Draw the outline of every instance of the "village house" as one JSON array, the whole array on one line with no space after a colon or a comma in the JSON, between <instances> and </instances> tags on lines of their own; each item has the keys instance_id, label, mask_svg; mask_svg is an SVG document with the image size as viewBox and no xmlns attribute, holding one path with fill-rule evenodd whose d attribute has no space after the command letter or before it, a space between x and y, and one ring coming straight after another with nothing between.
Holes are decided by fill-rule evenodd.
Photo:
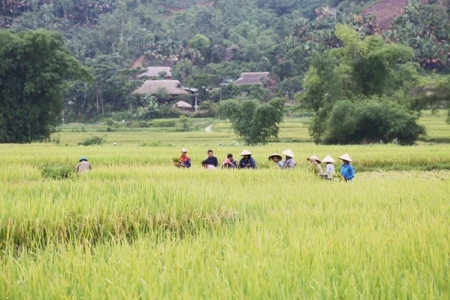
<instances>
[{"instance_id":1,"label":"village house","mask_svg":"<svg viewBox=\"0 0 450 300\"><path fill-rule=\"evenodd\" d=\"M172 106L178 108L181 110L193 111L191 110L193 110L193 106L190 104L184 101L179 101L177 102Z\"/></svg>"},{"instance_id":2,"label":"village house","mask_svg":"<svg viewBox=\"0 0 450 300\"><path fill-rule=\"evenodd\" d=\"M190 95L186 90L182 88L180 82L177 80L146 80L142 86L134 91L133 94L138 94L159 95L163 93L166 93L174 98L174 97L182 95Z\"/></svg>"},{"instance_id":3,"label":"village house","mask_svg":"<svg viewBox=\"0 0 450 300\"><path fill-rule=\"evenodd\" d=\"M241 73L240 77L236 80L235 79L234 84L239 85L246 85L261 84L265 86L266 86L268 81L269 81L269 72L243 72L245 73Z\"/></svg>"}]
</instances>

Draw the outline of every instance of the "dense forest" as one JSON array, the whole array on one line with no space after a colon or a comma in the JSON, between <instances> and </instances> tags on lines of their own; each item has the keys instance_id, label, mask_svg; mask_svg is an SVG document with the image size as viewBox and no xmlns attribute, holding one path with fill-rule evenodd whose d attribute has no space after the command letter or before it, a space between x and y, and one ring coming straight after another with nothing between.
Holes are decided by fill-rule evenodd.
<instances>
[{"instance_id":1,"label":"dense forest","mask_svg":"<svg viewBox=\"0 0 450 300\"><path fill-rule=\"evenodd\" d=\"M132 93L144 81L135 76L150 66L171 66L173 77L186 86L198 88L200 104L207 108L219 100L245 98L267 101L276 96L282 96L291 100L300 99L305 87L305 77L317 57L333 49L343 47L345 42L336 36L336 24L344 24L356 31L361 39L372 36L380 36L384 43L408 46L414 53L404 61L411 64L409 71L424 78L415 81L415 89L402 87L402 92L417 96L423 95L435 80L426 80L427 73L436 76L450 73L450 34L449 1L431 0L427 2L384 0L385 6L375 7L376 2L348 0L115 0L0 0L0 28L19 32L41 28L61 32L68 48L81 63L92 70L95 79L91 82L75 81L64 100L66 122L75 120L88 121L114 114L118 118L152 118L178 115L168 104L172 99L163 93L158 97L140 97ZM270 72L270 80L263 85L237 86L231 83L243 72ZM393 14L392 21L382 23L380 15ZM430 103L416 97L416 106L422 108ZM435 97L434 105L441 105L441 97ZM389 8L400 3L400 9L396 12ZM441 93L447 93L447 88L443 88Z\"/></svg>"}]
</instances>

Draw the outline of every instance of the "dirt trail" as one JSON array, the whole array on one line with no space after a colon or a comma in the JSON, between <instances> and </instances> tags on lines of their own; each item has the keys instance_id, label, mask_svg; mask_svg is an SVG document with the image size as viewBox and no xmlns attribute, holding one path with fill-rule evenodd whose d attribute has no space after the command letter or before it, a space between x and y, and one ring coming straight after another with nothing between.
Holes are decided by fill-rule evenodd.
<instances>
[{"instance_id":1,"label":"dirt trail","mask_svg":"<svg viewBox=\"0 0 450 300\"><path fill-rule=\"evenodd\" d=\"M205 128L206 133L207 132L212 132L212 130L211 130L213 126L214 125L211 125Z\"/></svg>"},{"instance_id":2,"label":"dirt trail","mask_svg":"<svg viewBox=\"0 0 450 300\"><path fill-rule=\"evenodd\" d=\"M134 69L138 67L144 68L143 67L143 63L145 58L142 54L142 56L138 57L132 64L130 67L130 69Z\"/></svg>"},{"instance_id":3,"label":"dirt trail","mask_svg":"<svg viewBox=\"0 0 450 300\"><path fill-rule=\"evenodd\" d=\"M383 0L365 9L362 14L365 16L372 15L376 16L376 23L379 28L383 31L385 31L391 28L392 23L397 17L403 13L403 9L407 4L407 0Z\"/></svg>"}]
</instances>

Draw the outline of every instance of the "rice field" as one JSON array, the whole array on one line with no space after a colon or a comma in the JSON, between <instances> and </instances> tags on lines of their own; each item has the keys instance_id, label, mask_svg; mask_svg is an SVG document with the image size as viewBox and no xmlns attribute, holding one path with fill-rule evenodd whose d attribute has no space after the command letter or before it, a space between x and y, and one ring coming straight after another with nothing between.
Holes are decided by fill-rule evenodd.
<instances>
[{"instance_id":1,"label":"rice field","mask_svg":"<svg viewBox=\"0 0 450 300\"><path fill-rule=\"evenodd\" d=\"M76 144L88 136L106 134L94 126L86 126L83 132L66 128L59 133L60 144L0 145L0 183L0 299L315 299L448 299L450 295L450 170L450 145L422 142L412 148L390 145L318 146L303 140L307 135L307 120L289 120L283 124L279 141L258 147L244 147L252 152L258 166L257 170L203 170L200 163L212 148L221 163L229 152L237 156L245 148L238 144L227 123L215 123L212 132L157 132L146 130L123 132L108 132L105 145L80 147ZM323 157L328 154L335 158L344 153L350 153L357 173L354 182L322 181L310 172L306 158L313 154ZM59 180L42 178L41 166L54 164L75 166L81 154L87 156L94 168L90 173ZM280 171L271 165L266 156L288 148L293 149L298 166L295 170ZM180 147L187 147L194 166L188 170L173 168L171 159L179 155ZM429 128L430 137L442 124L436 123ZM438 117L429 115L425 123L430 124Z\"/></svg>"}]
</instances>

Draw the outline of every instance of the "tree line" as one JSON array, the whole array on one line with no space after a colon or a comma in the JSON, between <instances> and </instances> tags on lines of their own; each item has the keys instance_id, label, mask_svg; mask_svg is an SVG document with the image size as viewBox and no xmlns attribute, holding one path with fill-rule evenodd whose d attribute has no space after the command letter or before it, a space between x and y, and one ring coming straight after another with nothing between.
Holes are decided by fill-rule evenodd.
<instances>
[{"instance_id":1,"label":"tree line","mask_svg":"<svg viewBox=\"0 0 450 300\"><path fill-rule=\"evenodd\" d=\"M264 1L218 0L214 1L96 0L70 1L62 0L28 1L9 0L0 2L0 26L9 29L11 35L41 28L59 32L69 53L92 73L92 81L75 76L61 96L66 121L79 120L86 121L120 112L130 117L145 118L170 115L173 111L163 103L156 105L153 98L139 98L131 93L143 82L135 78L140 70L130 70L129 66L137 58L143 55L150 66L168 65L173 67L173 76L184 85L200 88L200 102L231 99L269 101L273 96L299 100L303 107L312 111L314 115L311 132L316 142L334 143L331 121L339 113L334 104L347 105L349 111L365 111L358 103L366 103L368 112L370 103L394 103L409 115L414 116L425 107L442 105L447 100L446 91L441 86L431 87L426 82L445 82L450 69L449 26L448 10L439 6L411 3L394 23L391 29L379 35L372 17L361 16L361 1ZM260 86L238 87L229 83L238 77L240 72L268 71L276 84L267 88ZM349 43L340 24L353 31L360 41ZM392 140L397 135L390 133L381 137L371 135L370 140ZM361 57L349 58L349 47L357 47ZM357 142L362 134L356 132L342 142ZM440 80L428 80L431 70ZM414 136L424 131L417 127ZM363 121L353 120L353 126Z\"/></svg>"}]
</instances>

